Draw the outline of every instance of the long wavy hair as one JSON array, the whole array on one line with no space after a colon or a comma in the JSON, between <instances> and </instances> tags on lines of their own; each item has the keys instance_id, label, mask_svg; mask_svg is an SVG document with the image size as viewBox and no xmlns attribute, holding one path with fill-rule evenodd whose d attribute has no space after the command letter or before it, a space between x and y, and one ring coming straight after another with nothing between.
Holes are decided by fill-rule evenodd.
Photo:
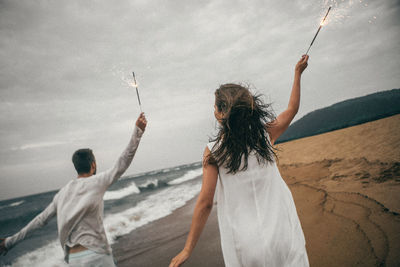
<instances>
[{"instance_id":1,"label":"long wavy hair","mask_svg":"<svg viewBox=\"0 0 400 267\"><path fill-rule=\"evenodd\" d=\"M209 157L207 158L205 163L213 164L219 166L223 166L227 168L229 173L235 173L239 171L246 170L248 166L248 157L251 152L255 150L258 163L263 164L274 161L274 157L278 158L275 152L276 148L272 146L267 137L267 129L271 126L271 122L275 119L275 115L268 109L272 106L263 102L260 95L254 95L249 91L249 87L237 84L223 84L215 92L215 102L216 110L223 116L220 120L219 130L216 137L210 141L215 141L215 144ZM240 168L243 159L243 166Z\"/></svg>"}]
</instances>

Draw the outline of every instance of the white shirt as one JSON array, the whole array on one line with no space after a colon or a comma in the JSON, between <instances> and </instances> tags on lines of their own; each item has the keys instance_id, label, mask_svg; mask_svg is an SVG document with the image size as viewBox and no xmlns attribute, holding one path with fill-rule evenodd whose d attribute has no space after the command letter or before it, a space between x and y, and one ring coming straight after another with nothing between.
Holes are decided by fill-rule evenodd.
<instances>
[{"instance_id":1,"label":"white shirt","mask_svg":"<svg viewBox=\"0 0 400 267\"><path fill-rule=\"evenodd\" d=\"M68 247L72 247L78 244L96 252L104 254L111 254L111 248L108 243L103 224L103 212L104 206L103 197L108 187L116 181L126 170L129 166L134 156L139 144L143 131L135 125L135 129L128 145L114 166L110 169L106 171L87 178L74 179L60 189L46 209L38 215L26 226L13 236L6 238L5 245L9 249L25 238L32 231L47 224L50 219L56 215L60 242L64 250L65 261L68 262Z\"/></svg>"}]
</instances>

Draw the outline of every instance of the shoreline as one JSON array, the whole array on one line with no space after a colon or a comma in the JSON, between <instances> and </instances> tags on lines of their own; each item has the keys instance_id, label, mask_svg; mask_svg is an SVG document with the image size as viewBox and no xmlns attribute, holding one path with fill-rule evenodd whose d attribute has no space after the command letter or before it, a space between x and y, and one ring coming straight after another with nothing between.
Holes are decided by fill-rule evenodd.
<instances>
[{"instance_id":1,"label":"shoreline","mask_svg":"<svg viewBox=\"0 0 400 267\"><path fill-rule=\"evenodd\" d=\"M183 206L175 210L169 215L152 222L137 229L128 234L121 237L112 245L113 253L119 267L130 266L134 267L161 266L168 266L172 258L176 256L183 248L189 231L194 208L198 194ZM199 241L191 256L184 265L196 267L209 266L224 266L220 244L220 238L216 213L218 208L214 205Z\"/></svg>"}]
</instances>

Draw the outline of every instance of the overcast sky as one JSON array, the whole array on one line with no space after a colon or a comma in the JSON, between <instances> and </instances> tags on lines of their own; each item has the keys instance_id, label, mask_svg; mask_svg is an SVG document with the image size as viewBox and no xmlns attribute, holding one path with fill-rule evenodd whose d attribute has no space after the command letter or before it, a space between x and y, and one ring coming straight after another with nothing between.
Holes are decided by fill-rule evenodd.
<instances>
[{"instance_id":1,"label":"overcast sky","mask_svg":"<svg viewBox=\"0 0 400 267\"><path fill-rule=\"evenodd\" d=\"M328 22L322 29L310 52L309 66L303 76L300 109L295 121L309 112L349 98L400 87L400 2L392 0L366 1L277 1L161 1L34 1L0 0L0 199L6 199L60 188L75 176L71 155L77 148L88 147L94 149L100 171L110 168L129 140L139 109L134 89L128 85L132 71L136 71L143 107L149 122L136 156L127 174L131 174L199 161L209 137L215 132L215 120L213 116L214 91L221 84L228 82L246 82L252 84L254 91L265 95L265 101L272 102L276 116L284 110L289 99L295 63L307 49L328 6L333 5Z\"/></svg>"}]
</instances>

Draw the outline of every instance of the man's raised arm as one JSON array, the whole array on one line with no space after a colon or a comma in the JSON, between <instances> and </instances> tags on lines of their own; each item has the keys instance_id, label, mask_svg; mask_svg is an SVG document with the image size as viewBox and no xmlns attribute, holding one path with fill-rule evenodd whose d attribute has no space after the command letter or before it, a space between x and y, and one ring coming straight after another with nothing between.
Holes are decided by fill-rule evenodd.
<instances>
[{"instance_id":1,"label":"man's raised arm","mask_svg":"<svg viewBox=\"0 0 400 267\"><path fill-rule=\"evenodd\" d=\"M118 180L130 165L138 147L141 138L145 130L147 123L144 113L142 112L136 122L135 126L134 131L128 145L119 158L114 166L110 169L100 174L96 179L100 180L104 186L104 191L113 183Z\"/></svg>"}]
</instances>

